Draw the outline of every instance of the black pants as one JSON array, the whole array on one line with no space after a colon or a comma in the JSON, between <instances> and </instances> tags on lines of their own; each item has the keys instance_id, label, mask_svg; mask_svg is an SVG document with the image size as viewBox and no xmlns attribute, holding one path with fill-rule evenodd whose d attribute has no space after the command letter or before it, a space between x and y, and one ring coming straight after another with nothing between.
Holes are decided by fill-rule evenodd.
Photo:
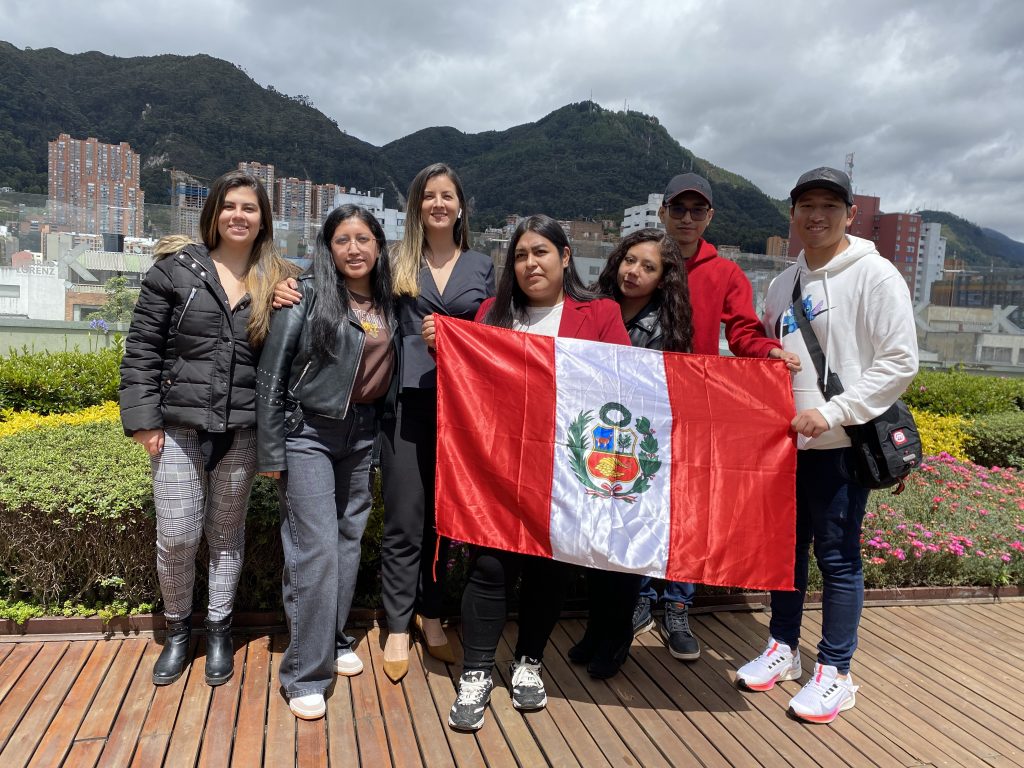
<instances>
[{"instance_id":1,"label":"black pants","mask_svg":"<svg viewBox=\"0 0 1024 768\"><path fill-rule=\"evenodd\" d=\"M622 649L628 647L633 638L632 616L644 577L634 574L590 569L586 569L589 604L589 613L584 641L592 645L594 659L610 660L622 654Z\"/></svg>"},{"instance_id":2,"label":"black pants","mask_svg":"<svg viewBox=\"0 0 1024 768\"><path fill-rule=\"evenodd\" d=\"M495 654L507 617L507 592L515 583L517 577L521 576L519 615L519 630L515 652L516 659L526 656L541 660L550 635L560 616L571 566L549 559L478 547L474 552L468 582L463 595L462 619L464 655L463 669L492 671Z\"/></svg>"},{"instance_id":3,"label":"black pants","mask_svg":"<svg viewBox=\"0 0 1024 768\"><path fill-rule=\"evenodd\" d=\"M441 614L449 541L437 536L434 502L437 427L436 390L407 390L399 395L397 419L382 431L381 460L384 512L384 526L382 540L382 596L390 632L403 632L408 629L415 608L426 618L438 618ZM434 569L435 551L437 555L436 580Z\"/></svg>"}]
</instances>

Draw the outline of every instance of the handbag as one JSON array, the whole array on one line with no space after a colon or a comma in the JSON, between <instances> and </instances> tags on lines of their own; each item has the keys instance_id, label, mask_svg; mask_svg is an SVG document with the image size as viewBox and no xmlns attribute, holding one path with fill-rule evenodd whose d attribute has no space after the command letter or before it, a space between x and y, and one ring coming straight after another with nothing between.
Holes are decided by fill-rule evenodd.
<instances>
[{"instance_id":1,"label":"handbag","mask_svg":"<svg viewBox=\"0 0 1024 768\"><path fill-rule=\"evenodd\" d=\"M870 490L896 486L892 495L900 494L905 488L905 479L919 463L922 455L922 446L917 426L909 409L900 398L883 413L864 424L845 426L845 430L852 443L852 464L849 468L855 482ZM798 276L793 289L793 313L818 376L818 385L826 401L843 392L843 385L837 374L827 369L821 347L816 335L812 329L803 304Z\"/></svg>"}]
</instances>

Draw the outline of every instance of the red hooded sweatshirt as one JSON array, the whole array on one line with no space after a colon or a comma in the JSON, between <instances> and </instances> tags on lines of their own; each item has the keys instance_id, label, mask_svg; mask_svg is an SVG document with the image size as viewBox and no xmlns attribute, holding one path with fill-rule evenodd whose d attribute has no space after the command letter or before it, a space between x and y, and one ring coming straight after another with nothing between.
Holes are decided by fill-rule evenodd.
<instances>
[{"instance_id":1,"label":"red hooded sweatshirt","mask_svg":"<svg viewBox=\"0 0 1024 768\"><path fill-rule=\"evenodd\" d=\"M767 357L771 349L780 347L778 342L766 337L761 324L754 311L752 286L740 267L733 262L718 256L716 248L705 240L701 239L697 253L685 261L692 307L694 332L693 353L713 355L719 354L720 323L724 323L729 349L735 356L750 357Z\"/></svg>"}]
</instances>

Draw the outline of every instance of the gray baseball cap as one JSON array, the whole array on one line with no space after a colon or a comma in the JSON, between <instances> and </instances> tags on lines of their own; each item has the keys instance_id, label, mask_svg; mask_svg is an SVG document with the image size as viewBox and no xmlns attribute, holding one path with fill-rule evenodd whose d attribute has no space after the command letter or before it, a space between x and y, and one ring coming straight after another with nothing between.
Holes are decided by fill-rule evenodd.
<instances>
[{"instance_id":1,"label":"gray baseball cap","mask_svg":"<svg viewBox=\"0 0 1024 768\"><path fill-rule=\"evenodd\" d=\"M851 182L849 176L843 171L828 167L819 167L803 174L799 179L796 185L790 192L791 203L795 205L799 197L806 191L818 188L827 189L836 193L849 205L854 204Z\"/></svg>"},{"instance_id":2,"label":"gray baseball cap","mask_svg":"<svg viewBox=\"0 0 1024 768\"><path fill-rule=\"evenodd\" d=\"M668 206L672 199L685 192L689 191L697 193L706 199L709 206L713 206L712 190L708 181L703 177L695 173L685 173L676 176L671 179L666 187L663 199L663 204Z\"/></svg>"}]
</instances>

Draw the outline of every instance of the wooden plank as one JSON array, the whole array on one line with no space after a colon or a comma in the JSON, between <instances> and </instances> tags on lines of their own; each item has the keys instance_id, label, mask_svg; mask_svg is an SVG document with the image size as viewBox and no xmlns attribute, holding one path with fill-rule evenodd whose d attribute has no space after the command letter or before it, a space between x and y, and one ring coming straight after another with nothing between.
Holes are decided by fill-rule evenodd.
<instances>
[{"instance_id":1,"label":"wooden plank","mask_svg":"<svg viewBox=\"0 0 1024 768\"><path fill-rule=\"evenodd\" d=\"M172 735L187 681L189 669L180 678L170 685L156 686L152 702L139 735L137 747L131 765L140 768L162 765ZM194 639L190 641L189 658L193 658L198 640Z\"/></svg>"},{"instance_id":2,"label":"wooden plank","mask_svg":"<svg viewBox=\"0 0 1024 768\"><path fill-rule=\"evenodd\" d=\"M41 739L53 720L58 710L95 647L95 641L71 643L57 664L48 670L45 682L0 755L0 762L6 768L13 768L27 765Z\"/></svg>"},{"instance_id":3,"label":"wooden plank","mask_svg":"<svg viewBox=\"0 0 1024 768\"><path fill-rule=\"evenodd\" d=\"M1017 637L1024 627L1024 619L1020 619L1012 606L1021 604L1010 604L1004 605L979 603L962 606L962 614L965 619L986 623L990 626L999 630L1003 637ZM1013 646L1013 651L1020 657L1021 649Z\"/></svg>"},{"instance_id":4,"label":"wooden plank","mask_svg":"<svg viewBox=\"0 0 1024 768\"><path fill-rule=\"evenodd\" d=\"M0 642L0 665L1 667L4 661L17 645L16 643L10 642Z\"/></svg>"},{"instance_id":5,"label":"wooden plank","mask_svg":"<svg viewBox=\"0 0 1024 768\"><path fill-rule=\"evenodd\" d=\"M135 671L127 690L123 695L123 702L114 719L107 742L97 764L104 768L119 768L129 763L137 745L137 740L156 689L152 682L152 668L161 651L161 647L151 640L146 643L145 652ZM115 690L114 695L119 701L122 694Z\"/></svg>"},{"instance_id":6,"label":"wooden plank","mask_svg":"<svg viewBox=\"0 0 1024 768\"><path fill-rule=\"evenodd\" d=\"M45 766L60 765L68 751L76 734L85 718L103 679L122 644L118 641L109 640L98 642L89 658L85 667L78 677L55 717L51 722L34 753L30 766Z\"/></svg>"},{"instance_id":7,"label":"wooden plank","mask_svg":"<svg viewBox=\"0 0 1024 768\"><path fill-rule=\"evenodd\" d=\"M379 686L397 687L375 665L375 659L380 660L383 654L383 640L378 628L374 627L367 634L368 641L354 649L364 664L364 674L349 678L359 751L360 764L370 766L382 766L393 765L382 703L378 696Z\"/></svg>"},{"instance_id":8,"label":"wooden plank","mask_svg":"<svg viewBox=\"0 0 1024 768\"><path fill-rule=\"evenodd\" d=\"M302 768L319 768L327 765L326 720L322 718L314 721L297 719L297 767Z\"/></svg>"},{"instance_id":9,"label":"wooden plank","mask_svg":"<svg viewBox=\"0 0 1024 768\"><path fill-rule=\"evenodd\" d=\"M803 750L816 764L823 765L842 759L847 762L864 760L880 765L898 764L907 765L917 761L914 757L897 745L884 738L865 748L866 730L871 731L870 723L861 717L845 713L839 723L840 728L809 728L800 722L787 716L789 699L801 688L801 682L795 681L782 684L767 692L743 694L752 706L758 707L773 724ZM704 625L715 638L717 646L726 654L727 649L735 654L726 672L731 683L735 683L735 669L761 653L768 630L745 628L732 621L733 616L720 613ZM861 746L851 750L846 741Z\"/></svg>"},{"instance_id":10,"label":"wooden plank","mask_svg":"<svg viewBox=\"0 0 1024 768\"><path fill-rule=\"evenodd\" d=\"M289 710L287 702L280 690L279 673L282 655L288 643L288 637L285 633L273 636L271 643L271 671L269 687L265 752L265 767L270 768L294 768L296 759L295 726L296 719Z\"/></svg>"},{"instance_id":11,"label":"wooden plank","mask_svg":"<svg viewBox=\"0 0 1024 768\"><path fill-rule=\"evenodd\" d=\"M262 763L264 734L270 688L271 637L267 634L248 639L246 658L232 759L233 764L240 766L258 766Z\"/></svg>"},{"instance_id":12,"label":"wooden plank","mask_svg":"<svg viewBox=\"0 0 1024 768\"><path fill-rule=\"evenodd\" d=\"M454 768L455 762L448 740L447 731L447 710L442 723L439 711L435 708L428 681L432 677L438 677L450 680L447 665L426 653L422 643L417 643L414 648L410 673L403 682L410 713L423 764L431 768Z\"/></svg>"},{"instance_id":13,"label":"wooden plank","mask_svg":"<svg viewBox=\"0 0 1024 768\"><path fill-rule=\"evenodd\" d=\"M165 761L165 768L175 768L179 766L192 768L196 763L200 751L202 738L213 689L205 682L205 637L198 642L195 655L189 668L181 703L168 746Z\"/></svg>"},{"instance_id":14,"label":"wooden plank","mask_svg":"<svg viewBox=\"0 0 1024 768\"><path fill-rule=\"evenodd\" d=\"M447 725L448 713L456 695L453 677L457 679L459 672L459 666L449 667L438 662L438 667L424 665L428 672L426 680L436 713L442 725L442 730L457 768L484 768L485 762L476 739L453 731ZM450 644L457 656L461 656L461 646L459 638L452 630L448 634ZM432 674L435 668L439 674Z\"/></svg>"},{"instance_id":15,"label":"wooden plank","mask_svg":"<svg viewBox=\"0 0 1024 768\"><path fill-rule=\"evenodd\" d=\"M0 705L0 755L23 717L70 644L66 641L57 643L45 643L32 660L28 667L19 677L17 685L12 688Z\"/></svg>"},{"instance_id":16,"label":"wooden plank","mask_svg":"<svg viewBox=\"0 0 1024 768\"><path fill-rule=\"evenodd\" d=\"M121 642L115 658L103 680L90 708L75 738L75 742L96 739L105 740L109 734L124 697L134 676L144 652L151 647L150 641L142 639L128 639Z\"/></svg>"},{"instance_id":17,"label":"wooden plank","mask_svg":"<svg viewBox=\"0 0 1024 768\"><path fill-rule=\"evenodd\" d=\"M43 643L15 644L14 649L10 651L0 668L0 702L5 701L7 695L20 679L25 670L29 667L36 655L43 648Z\"/></svg>"},{"instance_id":18,"label":"wooden plank","mask_svg":"<svg viewBox=\"0 0 1024 768\"><path fill-rule=\"evenodd\" d=\"M207 715L198 764L200 768L225 768L230 764L232 751L232 742L239 705L239 697L245 670L245 660L247 648L244 638L237 635L232 636L234 651L234 672L231 679L221 685L212 687L212 699Z\"/></svg>"},{"instance_id":19,"label":"wooden plank","mask_svg":"<svg viewBox=\"0 0 1024 768\"><path fill-rule=\"evenodd\" d=\"M887 668L897 672L922 689L934 688L945 702L955 702L958 709L964 715L1006 741L1018 750L1024 748L1024 735L1021 731L1022 720L1003 709L992 706L991 696L976 692L969 686L962 684L958 678L958 671L951 665L941 662L932 653L929 658L920 659L906 648L901 635L891 632L887 627L875 624L867 617L862 623L873 635L872 652L874 657ZM1009 706L1017 708L1021 716L1024 710L1015 702Z\"/></svg>"},{"instance_id":20,"label":"wooden plank","mask_svg":"<svg viewBox=\"0 0 1024 768\"><path fill-rule=\"evenodd\" d=\"M465 742L475 742L489 768L514 768L518 764L498 725L494 707L501 695L501 691L492 691L491 702L482 728L474 734L467 734L448 728L447 731L450 743ZM460 667L447 667L451 677L453 690L446 703L438 706L447 721L447 714L456 697L455 688L461 673ZM457 656L461 657L463 653L461 641L457 641L453 648ZM507 658L503 661L499 655L497 663L508 663Z\"/></svg>"},{"instance_id":21,"label":"wooden plank","mask_svg":"<svg viewBox=\"0 0 1024 768\"><path fill-rule=\"evenodd\" d=\"M1015 650L1021 638L1007 635L982 624L965 621L961 614L963 606L958 606L956 610L936 614L927 606L914 606L903 609L909 620L923 627L932 638L941 638L942 647L954 647L963 654L960 663L973 666L979 670L989 674L996 672L1003 673L1008 679L1016 679L1024 659L1024 654ZM987 634L986 640L1000 649L997 655L981 656L977 653L977 641Z\"/></svg>"},{"instance_id":22,"label":"wooden plank","mask_svg":"<svg viewBox=\"0 0 1024 768\"><path fill-rule=\"evenodd\" d=\"M92 739L74 742L63 763L63 768L93 768L97 763L105 743L103 739Z\"/></svg>"},{"instance_id":23,"label":"wooden plank","mask_svg":"<svg viewBox=\"0 0 1024 768\"><path fill-rule=\"evenodd\" d=\"M333 693L327 703L326 727L327 731L327 747L331 765L337 768L356 765L358 760L358 747L356 739L355 722L352 701L351 685L347 676L340 676L336 681Z\"/></svg>"},{"instance_id":24,"label":"wooden plank","mask_svg":"<svg viewBox=\"0 0 1024 768\"><path fill-rule=\"evenodd\" d=\"M1020 647L1020 635L1024 625L1016 627L1007 626L1000 616L991 614L986 610L986 606L966 605L961 607L952 615L955 623L976 633L980 631L989 645L997 645L1007 661L1013 663L1018 670L1024 665L1024 648ZM923 613L929 616L940 626L949 626L948 620L943 622L943 612L934 606L923 606Z\"/></svg>"}]
</instances>

